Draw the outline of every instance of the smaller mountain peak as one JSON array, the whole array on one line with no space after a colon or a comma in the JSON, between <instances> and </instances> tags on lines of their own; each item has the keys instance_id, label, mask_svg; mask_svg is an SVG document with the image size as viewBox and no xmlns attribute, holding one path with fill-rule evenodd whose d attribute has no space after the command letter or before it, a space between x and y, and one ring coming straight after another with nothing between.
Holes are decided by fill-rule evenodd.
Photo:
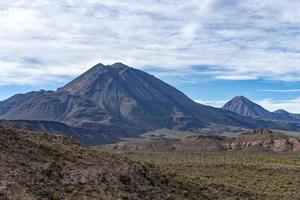
<instances>
[{"instance_id":1,"label":"smaller mountain peak","mask_svg":"<svg viewBox=\"0 0 300 200\"><path fill-rule=\"evenodd\" d=\"M100 68L104 68L102 67L106 66L101 63L99 63L97 64L90 69Z\"/></svg>"},{"instance_id":2,"label":"smaller mountain peak","mask_svg":"<svg viewBox=\"0 0 300 200\"><path fill-rule=\"evenodd\" d=\"M115 63L111 65L105 65L101 63L98 64L94 66L89 70L87 71L89 72L93 72L101 70L114 69L125 69L130 68L130 67L120 62L116 62L118 63Z\"/></svg>"},{"instance_id":3,"label":"smaller mountain peak","mask_svg":"<svg viewBox=\"0 0 300 200\"><path fill-rule=\"evenodd\" d=\"M237 96L232 99L239 100L249 100L244 96Z\"/></svg>"},{"instance_id":4,"label":"smaller mountain peak","mask_svg":"<svg viewBox=\"0 0 300 200\"><path fill-rule=\"evenodd\" d=\"M126 69L130 67L120 62L118 62L111 65L108 65L109 67L117 69Z\"/></svg>"},{"instance_id":5,"label":"smaller mountain peak","mask_svg":"<svg viewBox=\"0 0 300 200\"><path fill-rule=\"evenodd\" d=\"M106 66L101 63L99 63L95 65L94 66L84 73L85 74L93 73L98 71L104 68Z\"/></svg>"},{"instance_id":6,"label":"smaller mountain peak","mask_svg":"<svg viewBox=\"0 0 300 200\"><path fill-rule=\"evenodd\" d=\"M249 99L244 96L236 96L234 97L229 101L225 104L236 104L245 103L249 104L253 103L253 102L249 100Z\"/></svg>"},{"instance_id":7,"label":"smaller mountain peak","mask_svg":"<svg viewBox=\"0 0 300 200\"><path fill-rule=\"evenodd\" d=\"M273 112L273 113L286 114L290 113L288 112L287 111L282 109L281 109L279 109Z\"/></svg>"},{"instance_id":8,"label":"smaller mountain peak","mask_svg":"<svg viewBox=\"0 0 300 200\"><path fill-rule=\"evenodd\" d=\"M125 69L130 68L130 67L120 62L116 62L118 63L115 63L111 65L105 65L101 63L96 64L96 65L91 68L86 72L83 74L82 75L82 76L86 77L84 76L97 73L104 73L110 70L111 69Z\"/></svg>"},{"instance_id":9,"label":"smaller mountain peak","mask_svg":"<svg viewBox=\"0 0 300 200\"><path fill-rule=\"evenodd\" d=\"M271 114L268 110L265 109L261 106L255 103L243 96L236 96L225 104L222 108L222 109L231 111L241 115L249 116L254 117L268 118L272 115Z\"/></svg>"}]
</instances>

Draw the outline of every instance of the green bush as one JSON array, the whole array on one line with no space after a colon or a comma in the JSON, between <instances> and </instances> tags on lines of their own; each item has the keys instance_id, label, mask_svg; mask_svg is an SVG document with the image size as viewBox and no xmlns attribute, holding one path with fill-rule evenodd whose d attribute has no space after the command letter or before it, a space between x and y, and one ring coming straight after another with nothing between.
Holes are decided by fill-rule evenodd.
<instances>
[{"instance_id":1,"label":"green bush","mask_svg":"<svg viewBox=\"0 0 300 200\"><path fill-rule=\"evenodd\" d=\"M74 193L76 190L74 186L73 185L69 185L71 186L68 186L65 188L65 192L68 193Z\"/></svg>"}]
</instances>

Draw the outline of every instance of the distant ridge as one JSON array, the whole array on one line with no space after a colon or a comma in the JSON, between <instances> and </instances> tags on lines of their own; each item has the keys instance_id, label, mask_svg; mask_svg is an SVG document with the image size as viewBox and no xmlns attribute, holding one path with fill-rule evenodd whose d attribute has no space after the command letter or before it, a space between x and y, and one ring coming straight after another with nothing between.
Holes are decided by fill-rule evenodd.
<instances>
[{"instance_id":1,"label":"distant ridge","mask_svg":"<svg viewBox=\"0 0 300 200\"><path fill-rule=\"evenodd\" d=\"M286 111L282 109L277 110L273 112L271 112L267 110L261 106L251 101L245 97L243 96L236 96L225 104L221 109L226 110L234 112L241 115L247 116L264 119L271 120L292 121L300 121L300 115L298 114L293 114Z\"/></svg>"},{"instance_id":2,"label":"distant ridge","mask_svg":"<svg viewBox=\"0 0 300 200\"><path fill-rule=\"evenodd\" d=\"M81 144L91 146L95 145L113 143L118 141L118 134L112 134L117 132L122 133L122 130L118 129L118 127L108 126L103 126L97 130L96 129L80 128L72 127L65 124L59 122L47 121L22 120L11 120L9 121L5 120L0 120L0 126L4 126L13 128L19 130L31 131L36 132L42 132L47 133L52 135L54 134L58 134L67 136L81 142ZM107 137L107 133L111 133L109 137Z\"/></svg>"},{"instance_id":3,"label":"distant ridge","mask_svg":"<svg viewBox=\"0 0 300 200\"><path fill-rule=\"evenodd\" d=\"M204 128L219 126L228 126L252 128L270 128L288 130L299 130L299 124L283 122L275 122L251 118L243 116L221 109L199 104L193 101L180 91L157 78L141 70L135 69L121 63L116 63L112 65L104 65L100 63L96 65L64 86L54 91L39 91L16 95L4 101L0 102L0 119L13 120L46 121L50 121L63 123L71 127L82 129L94 130L92 138L96 138L94 143L102 144L101 137L106 136L108 142L110 138L121 138L135 136L148 131L164 128L197 132ZM103 135L98 138L97 134Z\"/></svg>"}]
</instances>

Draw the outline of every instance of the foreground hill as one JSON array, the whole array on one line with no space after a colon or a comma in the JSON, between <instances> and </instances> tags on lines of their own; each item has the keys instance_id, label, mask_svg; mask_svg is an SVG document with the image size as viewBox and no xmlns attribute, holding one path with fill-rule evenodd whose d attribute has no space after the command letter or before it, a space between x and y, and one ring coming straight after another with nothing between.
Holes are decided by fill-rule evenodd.
<instances>
[{"instance_id":1,"label":"foreground hill","mask_svg":"<svg viewBox=\"0 0 300 200\"><path fill-rule=\"evenodd\" d=\"M241 115L246 116L264 119L271 120L292 121L300 121L300 115L298 114L293 114L281 109L271 112L267 110L261 106L251 101L245 97L243 96L237 96L232 99L225 104L222 108L224 110L232 111L233 112Z\"/></svg>"},{"instance_id":2,"label":"foreground hill","mask_svg":"<svg viewBox=\"0 0 300 200\"><path fill-rule=\"evenodd\" d=\"M184 139L178 140L153 141L131 142L122 142L117 144L107 145L104 146L104 149L110 150L118 152L194 152L209 152L232 151L240 151L263 152L267 151L272 152L295 151L300 152L300 138L283 134L278 132L273 132L267 129L257 129L252 132L245 132L235 137L231 137L208 135L195 135L189 136Z\"/></svg>"},{"instance_id":3,"label":"foreground hill","mask_svg":"<svg viewBox=\"0 0 300 200\"><path fill-rule=\"evenodd\" d=\"M190 99L180 91L153 76L142 71L127 66L121 63L117 63L112 65L106 65L98 64L86 72L63 87L55 91L39 91L16 95L0 103L0 119L13 120L24 120L53 121L60 122L72 127L95 130L94 134L104 135L108 138L112 137L112 139L133 136L149 131L163 128L194 131L198 131L203 128L218 126L229 126L253 128L272 128L295 131L300 129L299 125L294 123L268 121L242 116L228 111L199 104ZM102 144L101 137L95 136L95 143Z\"/></svg>"},{"instance_id":4,"label":"foreground hill","mask_svg":"<svg viewBox=\"0 0 300 200\"><path fill-rule=\"evenodd\" d=\"M40 134L36 133L19 131L2 126L0 126L0 200L32 200L39 199L66 200L64 199L80 200L84 199L88 200L99 199L107 200L124 199L190 199L209 198L202 195L200 189L182 182L178 184L173 177L163 173L157 168L152 165L142 164L138 163L106 153L102 153L82 147L79 143L63 136Z\"/></svg>"}]
</instances>

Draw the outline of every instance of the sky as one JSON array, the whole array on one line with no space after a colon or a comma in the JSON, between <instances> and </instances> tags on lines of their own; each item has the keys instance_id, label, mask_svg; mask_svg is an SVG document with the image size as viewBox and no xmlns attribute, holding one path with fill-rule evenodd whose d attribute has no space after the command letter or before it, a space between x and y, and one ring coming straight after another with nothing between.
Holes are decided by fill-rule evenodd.
<instances>
[{"instance_id":1,"label":"sky","mask_svg":"<svg viewBox=\"0 0 300 200\"><path fill-rule=\"evenodd\" d=\"M294 113L300 113L300 0L145 0L141 1L125 0L0 0L0 101L13 95L39 89L53 90L65 84L97 63L110 64L121 62L132 67L140 69L152 74L182 91L195 101L205 104L219 107L234 96L242 95L262 105L269 110L284 109Z\"/></svg>"}]
</instances>

